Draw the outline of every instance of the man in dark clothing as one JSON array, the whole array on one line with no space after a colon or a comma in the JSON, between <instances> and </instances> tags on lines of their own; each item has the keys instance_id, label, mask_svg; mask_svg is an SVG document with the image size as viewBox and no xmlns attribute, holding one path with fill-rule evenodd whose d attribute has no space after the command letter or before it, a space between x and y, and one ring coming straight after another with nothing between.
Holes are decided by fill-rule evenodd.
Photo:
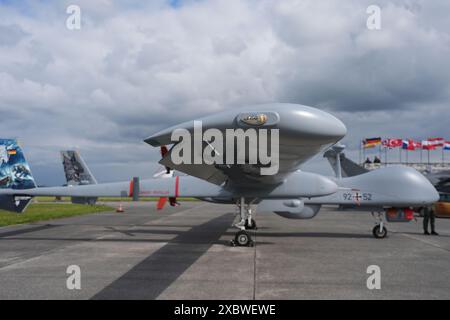
<instances>
[{"instance_id":1,"label":"man in dark clothing","mask_svg":"<svg viewBox=\"0 0 450 320\"><path fill-rule=\"evenodd\" d=\"M431 235L438 235L438 234L435 230L435 214L433 206L427 206L429 207L424 207L423 212L424 216L423 223L424 234L426 235L430 235L430 233L428 231L428 223L430 223L431 231Z\"/></svg>"}]
</instances>

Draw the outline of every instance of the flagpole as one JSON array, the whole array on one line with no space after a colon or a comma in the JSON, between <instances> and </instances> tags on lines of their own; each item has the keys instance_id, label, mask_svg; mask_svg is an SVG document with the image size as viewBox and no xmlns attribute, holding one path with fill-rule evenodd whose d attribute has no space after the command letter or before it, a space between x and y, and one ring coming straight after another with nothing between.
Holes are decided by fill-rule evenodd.
<instances>
[{"instance_id":1,"label":"flagpole","mask_svg":"<svg viewBox=\"0 0 450 320\"><path fill-rule=\"evenodd\" d=\"M443 149L444 154L443 159L444 161L443 162L445 163L445 151L449 150L447 149L445 149L445 143Z\"/></svg>"},{"instance_id":2,"label":"flagpole","mask_svg":"<svg viewBox=\"0 0 450 320\"><path fill-rule=\"evenodd\" d=\"M388 149L385 145L385 166L387 166L388 162Z\"/></svg>"},{"instance_id":3,"label":"flagpole","mask_svg":"<svg viewBox=\"0 0 450 320\"><path fill-rule=\"evenodd\" d=\"M364 146L362 146L363 154L363 162L365 162L366 158L366 151ZM362 142L361 143L362 145Z\"/></svg>"},{"instance_id":4,"label":"flagpole","mask_svg":"<svg viewBox=\"0 0 450 320\"><path fill-rule=\"evenodd\" d=\"M362 162L361 160L362 150L362 141L360 141L359 146L359 163L361 166Z\"/></svg>"},{"instance_id":5,"label":"flagpole","mask_svg":"<svg viewBox=\"0 0 450 320\"><path fill-rule=\"evenodd\" d=\"M402 162L402 147L400 147L399 150L399 161L401 165Z\"/></svg>"},{"instance_id":6,"label":"flagpole","mask_svg":"<svg viewBox=\"0 0 450 320\"><path fill-rule=\"evenodd\" d=\"M379 157L381 163L382 155L382 150L381 149L382 145L380 143L379 148Z\"/></svg>"}]
</instances>

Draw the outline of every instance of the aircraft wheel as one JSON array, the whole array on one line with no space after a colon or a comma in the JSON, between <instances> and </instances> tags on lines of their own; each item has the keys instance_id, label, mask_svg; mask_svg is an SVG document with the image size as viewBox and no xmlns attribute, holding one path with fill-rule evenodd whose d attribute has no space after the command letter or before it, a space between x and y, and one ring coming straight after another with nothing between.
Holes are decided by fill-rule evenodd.
<instances>
[{"instance_id":1,"label":"aircraft wheel","mask_svg":"<svg viewBox=\"0 0 450 320\"><path fill-rule=\"evenodd\" d=\"M250 236L246 231L242 230L235 235L235 243L240 246L252 246L253 244L253 242Z\"/></svg>"},{"instance_id":2,"label":"aircraft wheel","mask_svg":"<svg viewBox=\"0 0 450 320\"><path fill-rule=\"evenodd\" d=\"M250 224L248 223L248 219L246 219L245 222L245 228L251 230L256 230L257 228L256 223L254 219L251 219Z\"/></svg>"},{"instance_id":3,"label":"aircraft wheel","mask_svg":"<svg viewBox=\"0 0 450 320\"><path fill-rule=\"evenodd\" d=\"M380 225L376 225L373 229L372 231L375 238L380 239L385 238L387 235L387 230L385 226L383 226L383 230L381 232L380 228L381 229Z\"/></svg>"}]
</instances>

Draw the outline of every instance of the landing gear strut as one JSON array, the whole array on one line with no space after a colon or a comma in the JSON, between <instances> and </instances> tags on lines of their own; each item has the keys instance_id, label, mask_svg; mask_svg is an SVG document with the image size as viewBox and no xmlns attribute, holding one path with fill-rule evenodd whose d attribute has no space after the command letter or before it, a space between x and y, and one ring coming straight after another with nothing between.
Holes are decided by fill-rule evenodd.
<instances>
[{"instance_id":1,"label":"landing gear strut","mask_svg":"<svg viewBox=\"0 0 450 320\"><path fill-rule=\"evenodd\" d=\"M386 237L388 232L385 226L384 227L383 217L383 213L378 213L378 218L377 216L378 222L375 226L372 231L374 237L378 239L381 239Z\"/></svg>"},{"instance_id":2,"label":"landing gear strut","mask_svg":"<svg viewBox=\"0 0 450 320\"><path fill-rule=\"evenodd\" d=\"M251 220L246 219L245 222L245 228L249 230L257 230L257 228L256 223L254 219L249 219Z\"/></svg>"},{"instance_id":3,"label":"landing gear strut","mask_svg":"<svg viewBox=\"0 0 450 320\"><path fill-rule=\"evenodd\" d=\"M236 227L241 230L236 233L234 240L231 240L231 246L248 246L250 247L254 245L254 243L250 235L246 230L249 229L256 229L256 221L252 218L251 203L245 204L245 197L240 197L240 203L236 203L239 210L240 221L234 225Z\"/></svg>"}]
</instances>

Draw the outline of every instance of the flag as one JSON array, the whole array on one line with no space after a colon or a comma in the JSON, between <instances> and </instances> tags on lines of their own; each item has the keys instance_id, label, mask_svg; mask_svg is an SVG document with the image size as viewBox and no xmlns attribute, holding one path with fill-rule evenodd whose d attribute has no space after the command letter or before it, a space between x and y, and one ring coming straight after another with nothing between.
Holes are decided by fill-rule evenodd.
<instances>
[{"instance_id":1,"label":"flag","mask_svg":"<svg viewBox=\"0 0 450 320\"><path fill-rule=\"evenodd\" d=\"M435 145L434 145L428 140L423 140L422 143L422 149L427 150L434 150L436 149Z\"/></svg>"},{"instance_id":2,"label":"flag","mask_svg":"<svg viewBox=\"0 0 450 320\"><path fill-rule=\"evenodd\" d=\"M363 140L363 147L366 148L372 148L376 146L381 144L382 143L382 139L379 137L377 138L370 138Z\"/></svg>"},{"instance_id":3,"label":"flag","mask_svg":"<svg viewBox=\"0 0 450 320\"><path fill-rule=\"evenodd\" d=\"M422 147L422 143L419 141L413 141L414 147L417 149L421 149Z\"/></svg>"},{"instance_id":4,"label":"flag","mask_svg":"<svg viewBox=\"0 0 450 320\"><path fill-rule=\"evenodd\" d=\"M402 143L402 149L407 150L414 151L415 149L415 145L413 140L411 139L407 139L409 140L403 140Z\"/></svg>"},{"instance_id":5,"label":"flag","mask_svg":"<svg viewBox=\"0 0 450 320\"><path fill-rule=\"evenodd\" d=\"M450 141L445 141L444 144L443 149L446 150L450 150Z\"/></svg>"},{"instance_id":6,"label":"flag","mask_svg":"<svg viewBox=\"0 0 450 320\"><path fill-rule=\"evenodd\" d=\"M17 153L18 152L14 149L11 149L7 151L8 155L16 155Z\"/></svg>"},{"instance_id":7,"label":"flag","mask_svg":"<svg viewBox=\"0 0 450 320\"><path fill-rule=\"evenodd\" d=\"M389 148L394 148L401 147L402 145L402 139L389 139L391 138L383 140L383 146Z\"/></svg>"},{"instance_id":8,"label":"flag","mask_svg":"<svg viewBox=\"0 0 450 320\"><path fill-rule=\"evenodd\" d=\"M443 147L444 145L444 139L442 138L429 138L428 140L431 144L432 145L435 147Z\"/></svg>"}]
</instances>

